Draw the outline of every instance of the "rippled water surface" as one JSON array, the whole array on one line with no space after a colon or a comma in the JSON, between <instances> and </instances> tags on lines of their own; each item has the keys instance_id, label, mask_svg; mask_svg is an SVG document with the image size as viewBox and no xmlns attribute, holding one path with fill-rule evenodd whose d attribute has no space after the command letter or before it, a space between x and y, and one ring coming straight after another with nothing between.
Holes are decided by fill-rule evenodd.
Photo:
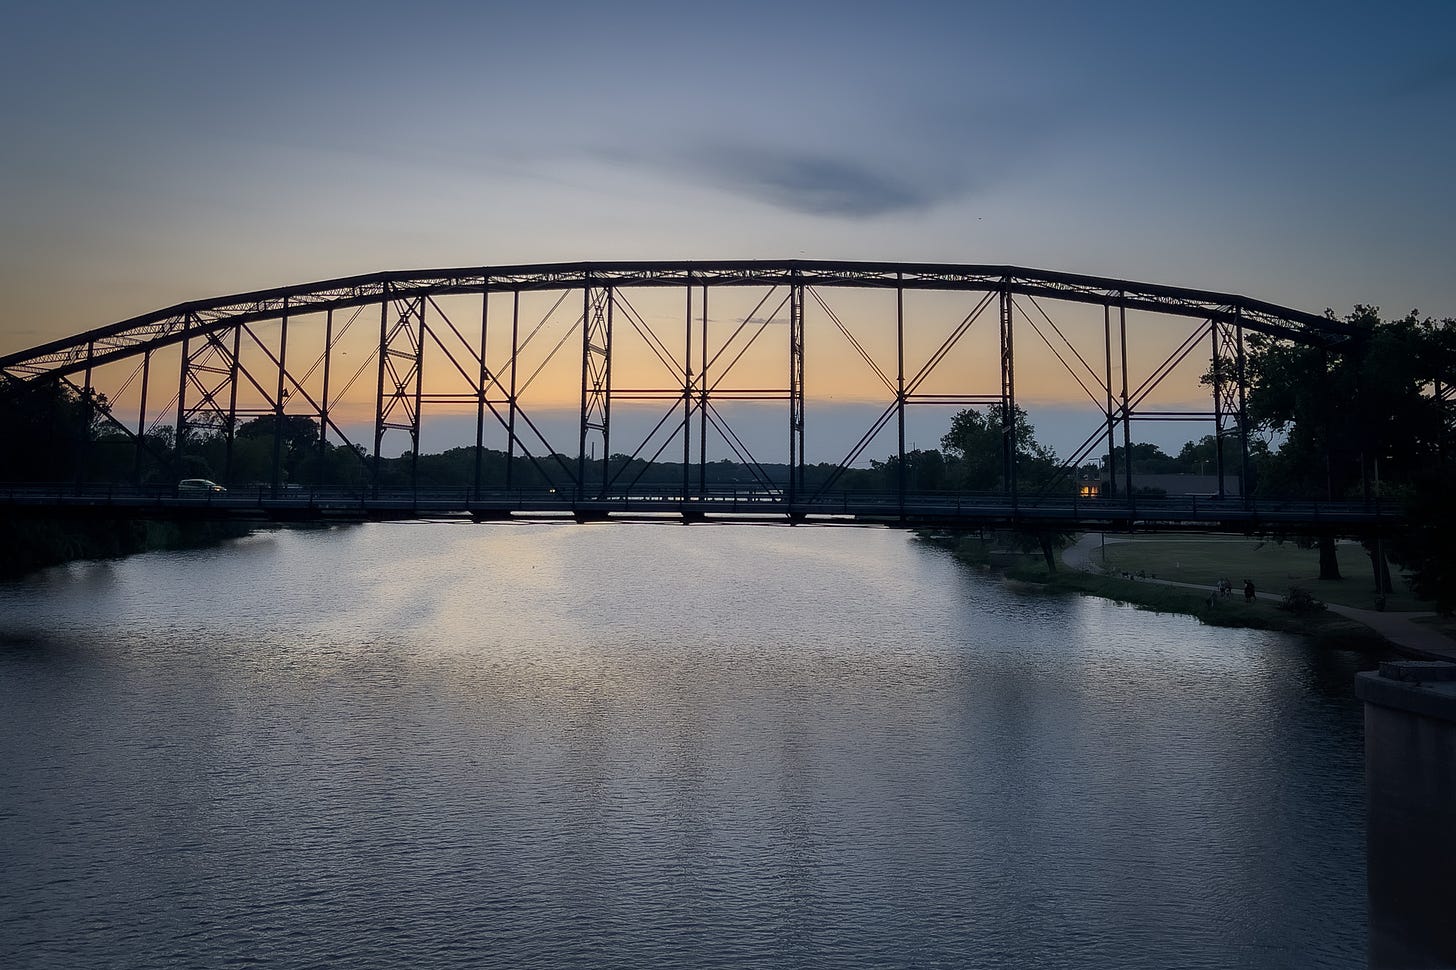
<instances>
[{"instance_id":1,"label":"rippled water surface","mask_svg":"<svg viewBox=\"0 0 1456 970\"><path fill-rule=\"evenodd\" d=\"M1351 684L1364 659L1273 634L1220 630L1091 599L1018 591L896 531L718 526L381 524L333 531L268 533L221 548L72 566L0 588L0 960L1 967L557 967L1251 967L1362 966L1365 929L1361 715Z\"/></svg>"}]
</instances>

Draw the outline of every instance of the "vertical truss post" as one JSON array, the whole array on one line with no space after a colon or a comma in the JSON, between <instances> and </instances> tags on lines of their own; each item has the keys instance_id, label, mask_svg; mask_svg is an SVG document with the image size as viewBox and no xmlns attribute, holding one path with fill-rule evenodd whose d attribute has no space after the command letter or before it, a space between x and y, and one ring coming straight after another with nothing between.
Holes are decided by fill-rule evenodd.
<instances>
[{"instance_id":1,"label":"vertical truss post","mask_svg":"<svg viewBox=\"0 0 1456 970\"><path fill-rule=\"evenodd\" d=\"M236 415L240 344L242 328L239 324L233 328L233 342L229 374L230 391L229 396L229 411L226 432L225 478L229 485L233 485L233 455L236 430Z\"/></svg>"},{"instance_id":2,"label":"vertical truss post","mask_svg":"<svg viewBox=\"0 0 1456 970\"><path fill-rule=\"evenodd\" d=\"M582 342L579 423L579 447L576 480L575 501L580 502L584 497L585 468L588 430L591 426L591 410L592 402L590 385L592 302L591 271L587 269L583 278Z\"/></svg>"},{"instance_id":3,"label":"vertical truss post","mask_svg":"<svg viewBox=\"0 0 1456 970\"><path fill-rule=\"evenodd\" d=\"M272 489L273 497L277 497L282 477L282 443L285 402L287 394L285 383L286 377L286 362L289 316L289 301L286 295L283 300L280 335L277 388L274 404L273 467Z\"/></svg>"},{"instance_id":4,"label":"vertical truss post","mask_svg":"<svg viewBox=\"0 0 1456 970\"><path fill-rule=\"evenodd\" d=\"M185 402L190 362L190 335L192 316L189 312L184 319L184 335L182 341L174 448L174 461L180 468L183 451L183 444L185 436Z\"/></svg>"},{"instance_id":5,"label":"vertical truss post","mask_svg":"<svg viewBox=\"0 0 1456 970\"><path fill-rule=\"evenodd\" d=\"M325 484L327 461L327 430L330 410L331 364L333 345L333 310L331 307L326 314L322 385L319 409L319 461L315 484Z\"/></svg>"},{"instance_id":6,"label":"vertical truss post","mask_svg":"<svg viewBox=\"0 0 1456 970\"><path fill-rule=\"evenodd\" d=\"M143 355L141 388L136 440L136 449L134 461L134 484L140 485L142 478L142 462L146 431L146 420L149 383L150 360L152 352L149 347Z\"/></svg>"},{"instance_id":7,"label":"vertical truss post","mask_svg":"<svg viewBox=\"0 0 1456 970\"><path fill-rule=\"evenodd\" d=\"M789 401L790 405L788 502L791 510L803 488L805 408L804 373L804 288L797 269L792 271L790 291L789 352Z\"/></svg>"},{"instance_id":8,"label":"vertical truss post","mask_svg":"<svg viewBox=\"0 0 1456 970\"><path fill-rule=\"evenodd\" d=\"M1121 401L1122 421L1123 425L1125 490L1129 511L1134 509L1134 494L1130 432L1131 413L1129 400L1128 381L1126 315L1125 292L1119 292L1119 301L1121 366L1122 376Z\"/></svg>"},{"instance_id":9,"label":"vertical truss post","mask_svg":"<svg viewBox=\"0 0 1456 970\"><path fill-rule=\"evenodd\" d=\"M412 453L411 462L411 492L418 492L418 470L422 424L422 401L424 348L429 335L426 320L427 296L422 294L419 299L419 328L415 342L414 381L414 406L411 424Z\"/></svg>"},{"instance_id":10,"label":"vertical truss post","mask_svg":"<svg viewBox=\"0 0 1456 970\"><path fill-rule=\"evenodd\" d=\"M511 336L509 391L507 433L507 451L505 477L505 489L510 490L513 484L514 450L516 439L515 427L517 412L517 359L518 351L520 290L516 288L513 292Z\"/></svg>"},{"instance_id":11,"label":"vertical truss post","mask_svg":"<svg viewBox=\"0 0 1456 970\"><path fill-rule=\"evenodd\" d=\"M382 439L387 430L402 430L409 433L411 440L410 486L412 491L417 489L421 423L424 347L429 335L426 317L427 296L420 295L417 303L411 299L403 301L403 309L393 326L389 322L389 302L386 290L381 311L379 390L377 404L375 450L376 456L380 454ZM409 423L390 421L396 410L403 412ZM376 457L376 486L380 459ZM390 388L386 392L386 374Z\"/></svg>"},{"instance_id":12,"label":"vertical truss post","mask_svg":"<svg viewBox=\"0 0 1456 970\"><path fill-rule=\"evenodd\" d=\"M94 339L86 344L86 364L84 375L82 397L83 423L81 440L78 442L76 460L76 480L78 484L85 480L91 463L92 425L94 421L95 395L93 385Z\"/></svg>"},{"instance_id":13,"label":"vertical truss post","mask_svg":"<svg viewBox=\"0 0 1456 970\"><path fill-rule=\"evenodd\" d=\"M1104 302L1104 341L1105 363L1106 411L1108 461L1108 497L1114 497L1117 492L1115 452L1115 412L1114 408L1110 330L1110 304Z\"/></svg>"},{"instance_id":14,"label":"vertical truss post","mask_svg":"<svg viewBox=\"0 0 1456 970\"><path fill-rule=\"evenodd\" d=\"M582 370L579 452L577 477L579 497L584 497L587 479L588 441L591 432L596 431L601 436L603 471L599 497L605 497L607 458L609 443L611 379L611 312L614 296L612 286L592 288L589 274L584 284Z\"/></svg>"},{"instance_id":15,"label":"vertical truss post","mask_svg":"<svg viewBox=\"0 0 1456 970\"><path fill-rule=\"evenodd\" d=\"M1322 430L1325 450L1324 461L1325 466L1324 471L1326 482L1326 501L1333 501L1334 497L1333 486L1333 469L1332 462L1333 430L1331 426L1331 417L1328 408L1322 408L1323 414ZM1319 349L1320 353L1319 371L1322 376L1329 374L1329 360L1328 347L1322 345ZM1362 456L1361 467L1362 480L1364 473Z\"/></svg>"},{"instance_id":16,"label":"vertical truss post","mask_svg":"<svg viewBox=\"0 0 1456 970\"><path fill-rule=\"evenodd\" d=\"M1212 325L1215 333L1213 367L1215 394L1215 438L1218 452L1217 471L1219 475L1219 498L1227 497L1223 479L1227 472L1223 446L1228 434L1227 424L1230 420L1235 422L1242 443L1244 435L1242 428L1242 375L1240 355L1240 327L1227 321L1213 320ZM1240 494L1246 490L1243 467L1247 459L1240 459Z\"/></svg>"},{"instance_id":17,"label":"vertical truss post","mask_svg":"<svg viewBox=\"0 0 1456 970\"><path fill-rule=\"evenodd\" d=\"M605 372L604 389L602 397L602 473L601 496L605 497L609 476L612 376L613 313L615 300L613 287L606 287L604 299L606 309L603 366Z\"/></svg>"},{"instance_id":18,"label":"vertical truss post","mask_svg":"<svg viewBox=\"0 0 1456 970\"><path fill-rule=\"evenodd\" d=\"M1003 283L1000 296L1001 403L1002 415L1003 480L1014 508L1017 502L1017 487L1016 470L1018 446L1016 428L1016 409L1014 380L1013 305L1010 289Z\"/></svg>"},{"instance_id":19,"label":"vertical truss post","mask_svg":"<svg viewBox=\"0 0 1456 970\"><path fill-rule=\"evenodd\" d=\"M1438 372L1433 381L1433 391L1437 421L1436 446L1436 456L1438 463L1443 463L1446 452L1447 422L1445 414L1446 390L1442 378Z\"/></svg>"},{"instance_id":20,"label":"vertical truss post","mask_svg":"<svg viewBox=\"0 0 1456 970\"><path fill-rule=\"evenodd\" d=\"M1248 471L1249 465L1248 428L1246 404L1247 383L1245 346L1242 319L1242 312L1241 308L1236 311L1236 378L1238 386L1238 427L1241 459L1240 466L1240 489L1244 507L1250 507L1249 480Z\"/></svg>"},{"instance_id":21,"label":"vertical truss post","mask_svg":"<svg viewBox=\"0 0 1456 970\"><path fill-rule=\"evenodd\" d=\"M897 272L896 301L897 377L896 403L898 427L898 470L897 481L898 503L900 518L904 518L905 514L907 479L905 442L906 438L905 417L906 396L905 391L904 358L904 299L903 272Z\"/></svg>"},{"instance_id":22,"label":"vertical truss post","mask_svg":"<svg viewBox=\"0 0 1456 970\"><path fill-rule=\"evenodd\" d=\"M382 439L385 431L386 414L384 388L385 375L388 361L388 343L389 285L386 283L381 294L381 302L378 353L378 375L373 455L372 482L374 497L377 499L380 481Z\"/></svg>"},{"instance_id":23,"label":"vertical truss post","mask_svg":"<svg viewBox=\"0 0 1456 970\"><path fill-rule=\"evenodd\" d=\"M473 494L475 502L480 500L482 473L483 437L487 379L487 370L486 355L488 332L489 291L487 278L482 295L479 364L476 389L477 403L477 420L474 459Z\"/></svg>"},{"instance_id":24,"label":"vertical truss post","mask_svg":"<svg viewBox=\"0 0 1456 970\"><path fill-rule=\"evenodd\" d=\"M683 446L683 471L682 491L683 511L687 512L687 503L690 495L691 417L693 382L693 373L691 365L692 293L692 274L689 270L685 294L683 388L683 415L682 424Z\"/></svg>"},{"instance_id":25,"label":"vertical truss post","mask_svg":"<svg viewBox=\"0 0 1456 970\"><path fill-rule=\"evenodd\" d=\"M229 481L232 475L232 437L236 423L236 399L239 371L245 371L239 360L240 334L245 325L237 324L230 349L219 332L206 333L195 346L189 343L185 350L183 364L183 387L191 386L197 391L195 404L187 402L183 394L179 393L179 426L184 433L206 431L210 441L222 441L224 465L213 473Z\"/></svg>"},{"instance_id":26,"label":"vertical truss post","mask_svg":"<svg viewBox=\"0 0 1456 970\"><path fill-rule=\"evenodd\" d=\"M706 281L702 284L701 297L702 302L701 313L702 324L700 365L698 378L700 390L699 465L699 496L706 496L707 432L709 395L708 373L708 330L709 326L708 309L708 285Z\"/></svg>"},{"instance_id":27,"label":"vertical truss post","mask_svg":"<svg viewBox=\"0 0 1456 970\"><path fill-rule=\"evenodd\" d=\"M1453 422L1453 411L1456 411L1456 386L1445 376L1445 372L1438 370L1433 385L1433 390L1437 423L1436 448L1437 459L1443 466L1450 453L1450 441ZM1444 361L1437 361L1436 368L1448 366Z\"/></svg>"},{"instance_id":28,"label":"vertical truss post","mask_svg":"<svg viewBox=\"0 0 1456 970\"><path fill-rule=\"evenodd\" d=\"M1218 319L1211 319L1210 324L1212 393L1214 410L1214 423L1215 469L1218 481L1216 495L1220 500L1225 498L1224 479L1224 467L1222 443L1223 429L1223 393L1220 348L1220 325Z\"/></svg>"}]
</instances>

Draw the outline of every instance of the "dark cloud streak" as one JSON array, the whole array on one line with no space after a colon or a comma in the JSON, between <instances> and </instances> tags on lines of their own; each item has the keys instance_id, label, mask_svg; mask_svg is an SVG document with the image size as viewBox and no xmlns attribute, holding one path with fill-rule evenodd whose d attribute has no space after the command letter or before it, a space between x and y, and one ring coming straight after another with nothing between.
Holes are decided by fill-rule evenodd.
<instances>
[{"instance_id":1,"label":"dark cloud streak","mask_svg":"<svg viewBox=\"0 0 1456 970\"><path fill-rule=\"evenodd\" d=\"M697 173L719 186L769 204L800 213L851 218L867 218L900 212L923 210L955 194L953 186L888 174L860 160L784 149L722 148L702 151L686 161Z\"/></svg>"}]
</instances>

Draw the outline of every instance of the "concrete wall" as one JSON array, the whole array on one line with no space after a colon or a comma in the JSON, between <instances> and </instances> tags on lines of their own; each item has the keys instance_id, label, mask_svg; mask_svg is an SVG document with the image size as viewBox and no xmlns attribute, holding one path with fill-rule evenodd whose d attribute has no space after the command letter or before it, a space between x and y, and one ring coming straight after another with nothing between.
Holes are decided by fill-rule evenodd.
<instances>
[{"instance_id":1,"label":"concrete wall","mask_svg":"<svg viewBox=\"0 0 1456 970\"><path fill-rule=\"evenodd\" d=\"M1456 664L1409 661L1382 664L1380 672L1359 674L1356 693L1365 701L1366 748L1368 885L1370 924L1369 959L1370 967L1456 967Z\"/></svg>"}]
</instances>

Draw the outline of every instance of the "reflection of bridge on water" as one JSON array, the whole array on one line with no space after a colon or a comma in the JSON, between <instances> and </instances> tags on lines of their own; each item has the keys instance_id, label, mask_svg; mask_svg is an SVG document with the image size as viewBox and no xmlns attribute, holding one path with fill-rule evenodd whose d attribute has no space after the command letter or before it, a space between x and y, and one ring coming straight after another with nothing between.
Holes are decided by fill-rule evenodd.
<instances>
[{"instance_id":1,"label":"reflection of bridge on water","mask_svg":"<svg viewBox=\"0 0 1456 970\"><path fill-rule=\"evenodd\" d=\"M11 490L0 502L31 508L141 515L222 515L281 519L554 514L590 518L627 515L758 516L773 519L969 524L1054 524L1252 529L1280 524L1345 531L1391 517L1367 505L1270 501L1250 488L1247 335L1321 346L1336 354L1356 333L1338 321L1240 296L1016 267L792 260L774 261L581 263L373 274L186 303L0 358L0 373L14 385L67 387L87 410L87 455L105 445L113 463L104 473L82 460L76 482ZM907 471L906 411L923 406L989 407L1000 427L999 495L944 493L916 487ZM1050 484L1019 482L1017 366L1029 360L1086 398L1090 430ZM1130 461L1134 423L1190 421L1214 437L1214 497L1151 499L1136 494ZM831 341L842 351L833 380L860 380L859 399L878 399L884 409L837 463L806 464L806 447L819 431L806 390L806 360ZM449 483L419 473L421 426L429 410L474 413L473 460L457 466ZM548 371L580 390L572 440L565 448L550 442L536 379ZM760 456L734 427L734 407L780 401L785 421L777 454ZM1181 365L1181 376L1207 407L1171 407L1154 394ZM373 446L351 440L341 415L363 407L366 388L372 405ZM710 441L718 456L736 463L749 486L725 491L708 473ZM883 492L867 492L846 473L888 451ZM1106 463L1102 497L1074 497L1077 472L1088 462ZM653 429L631 448L623 405L661 413ZM198 475L219 479L232 490L213 496L178 496L176 481ZM402 433L410 440L403 459L385 459L382 444ZM303 419L313 444L282 440ZM643 293L678 295L645 314ZM125 473L114 466L119 447L130 450ZM1239 482L1239 498L1222 494L1225 482ZM254 424L245 450L239 428ZM323 458L352 463L343 473Z\"/></svg>"},{"instance_id":2,"label":"reflection of bridge on water","mask_svg":"<svg viewBox=\"0 0 1456 970\"><path fill-rule=\"evenodd\" d=\"M174 488L119 486L37 486L0 489L0 507L41 510L72 515L129 516L156 518L229 518L245 521L318 522L458 518L479 521L633 521L670 519L691 522L757 522L826 525L878 525L960 528L993 527L1069 530L1253 531L1284 528L1335 533L1365 530L1398 517L1398 509L1360 503L1280 502L1247 503L1237 498L1194 497L1124 499L1061 497L1012 502L1005 495L947 492L884 493L846 490L791 502L783 490L717 488L687 496L651 489L577 496L552 489L475 491L471 489L370 490L287 487L277 492L266 486L199 495L178 494Z\"/></svg>"}]
</instances>

